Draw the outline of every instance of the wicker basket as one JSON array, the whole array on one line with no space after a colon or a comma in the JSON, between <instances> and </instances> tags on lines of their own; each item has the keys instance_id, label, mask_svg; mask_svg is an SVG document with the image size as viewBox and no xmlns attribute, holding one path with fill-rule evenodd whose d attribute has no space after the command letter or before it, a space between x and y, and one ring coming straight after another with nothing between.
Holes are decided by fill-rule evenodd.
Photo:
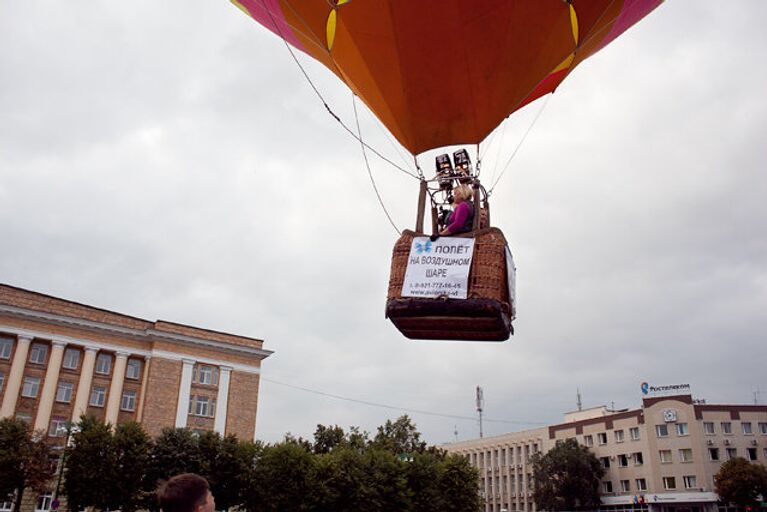
<instances>
[{"instance_id":1,"label":"wicker basket","mask_svg":"<svg viewBox=\"0 0 767 512\"><path fill-rule=\"evenodd\" d=\"M506 239L498 228L487 228L458 236L475 238L474 251L469 275L467 299L429 298L418 298L402 297L401 293L413 238L422 235L408 230L404 231L395 245L393 252L387 302L386 315L405 336L414 339L443 339L501 341L506 340L513 331L511 324L514 315L513 306L510 302L506 266Z\"/></svg>"}]
</instances>

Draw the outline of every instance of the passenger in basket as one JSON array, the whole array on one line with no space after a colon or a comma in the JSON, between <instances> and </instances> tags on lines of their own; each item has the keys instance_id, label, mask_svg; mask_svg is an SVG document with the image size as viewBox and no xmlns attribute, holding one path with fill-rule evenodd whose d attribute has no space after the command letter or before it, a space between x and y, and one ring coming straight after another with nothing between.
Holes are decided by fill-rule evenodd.
<instances>
[{"instance_id":1,"label":"passenger in basket","mask_svg":"<svg viewBox=\"0 0 767 512\"><path fill-rule=\"evenodd\" d=\"M440 231L438 235L431 235L432 242L440 236L448 236L471 231L473 228L473 224L475 212L474 206L471 200L473 196L473 191L470 185L466 184L459 184L453 190L453 194L455 207L453 211L447 218L447 226Z\"/></svg>"}]
</instances>

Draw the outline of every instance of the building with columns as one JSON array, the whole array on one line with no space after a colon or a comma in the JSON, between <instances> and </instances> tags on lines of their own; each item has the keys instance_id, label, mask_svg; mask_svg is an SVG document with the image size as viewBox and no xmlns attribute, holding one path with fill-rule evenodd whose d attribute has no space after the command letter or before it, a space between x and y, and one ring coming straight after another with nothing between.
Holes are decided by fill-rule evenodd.
<instances>
[{"instance_id":1,"label":"building with columns","mask_svg":"<svg viewBox=\"0 0 767 512\"><path fill-rule=\"evenodd\" d=\"M28 422L37 430L43 430L52 438L64 438L67 422L76 421L85 413L113 424L134 421L141 423L150 435L155 436L165 427L186 427L196 430L210 430L248 440L255 439L261 361L273 352L263 349L263 340L213 331L165 321L150 321L6 285L0 284L0 418L15 417Z\"/></svg>"},{"instance_id":2,"label":"building with columns","mask_svg":"<svg viewBox=\"0 0 767 512\"><path fill-rule=\"evenodd\" d=\"M535 429L443 445L447 451L465 456L480 472L480 494L483 499L485 512L534 512L532 455L539 452L545 453L562 440L573 439L590 449L606 470L601 482L602 511L619 512L715 512L723 509L714 490L714 477L723 462L734 457L742 457L756 464L767 465L767 405L716 405L693 399L691 395L645 396L639 409L611 410L603 406L565 414L565 422Z\"/></svg>"}]
</instances>

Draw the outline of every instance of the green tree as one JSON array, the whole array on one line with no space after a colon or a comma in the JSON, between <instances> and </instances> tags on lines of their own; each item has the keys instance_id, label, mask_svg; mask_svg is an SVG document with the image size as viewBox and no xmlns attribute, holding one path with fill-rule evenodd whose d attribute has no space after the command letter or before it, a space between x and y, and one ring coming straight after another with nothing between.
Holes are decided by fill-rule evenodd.
<instances>
[{"instance_id":1,"label":"green tree","mask_svg":"<svg viewBox=\"0 0 767 512\"><path fill-rule=\"evenodd\" d=\"M222 438L217 432L206 432L201 434L198 440L201 460L201 475L205 477L209 483L219 509L228 509L241 503L241 489L245 480L244 475L247 469L248 459L248 453L233 435Z\"/></svg>"},{"instance_id":2,"label":"green tree","mask_svg":"<svg viewBox=\"0 0 767 512\"><path fill-rule=\"evenodd\" d=\"M6 496L16 493L13 508L14 512L18 511L25 488L29 488L42 493L53 476L54 471L50 462L51 452L42 435L36 435L30 431L29 427L25 422L15 419L5 418L0 421L0 496Z\"/></svg>"},{"instance_id":3,"label":"green tree","mask_svg":"<svg viewBox=\"0 0 767 512\"><path fill-rule=\"evenodd\" d=\"M201 474L203 467L197 435L187 428L168 428L162 429L161 434L155 440L150 455L149 469L147 473L148 485L155 488L160 481L165 480L175 475L188 472Z\"/></svg>"},{"instance_id":4,"label":"green tree","mask_svg":"<svg viewBox=\"0 0 767 512\"><path fill-rule=\"evenodd\" d=\"M240 495L238 500L241 508L247 512L255 512L261 509L262 504L264 500L262 490L262 484L259 480L260 461L265 449L264 444L259 441L255 442L243 442L239 443L239 448L243 462L243 471L239 478L240 480Z\"/></svg>"},{"instance_id":5,"label":"green tree","mask_svg":"<svg viewBox=\"0 0 767 512\"><path fill-rule=\"evenodd\" d=\"M66 448L66 476L64 480L64 490L70 510L81 510L90 506L102 509L109 507L111 503L112 484L118 475L115 471L117 460L111 426L92 417L83 416L77 425L71 437L72 441L70 446Z\"/></svg>"},{"instance_id":6,"label":"green tree","mask_svg":"<svg viewBox=\"0 0 767 512\"><path fill-rule=\"evenodd\" d=\"M146 474L149 468L150 455L152 448L152 443L150 438L139 424L134 422L118 425L115 429L112 441L114 453L114 478L110 486L110 509L125 512L132 512L143 507L154 488L146 481Z\"/></svg>"},{"instance_id":7,"label":"green tree","mask_svg":"<svg viewBox=\"0 0 767 512\"><path fill-rule=\"evenodd\" d=\"M479 479L479 471L470 464L466 458L458 455L450 454L445 457L439 483L440 492L443 502L443 512L475 512L480 510L482 504L478 493Z\"/></svg>"},{"instance_id":8,"label":"green tree","mask_svg":"<svg viewBox=\"0 0 767 512\"><path fill-rule=\"evenodd\" d=\"M596 509L600 504L599 484L605 470L592 452L572 439L568 439L559 443L544 455L537 453L532 457L534 489L534 501L539 509L555 511L583 509Z\"/></svg>"},{"instance_id":9,"label":"green tree","mask_svg":"<svg viewBox=\"0 0 767 512\"><path fill-rule=\"evenodd\" d=\"M318 424L314 434L313 452L317 454L321 454L328 453L335 448L344 444L346 440L346 436L343 429L338 426L327 427L323 425Z\"/></svg>"},{"instance_id":10,"label":"green tree","mask_svg":"<svg viewBox=\"0 0 767 512\"><path fill-rule=\"evenodd\" d=\"M422 453L426 448L426 443L420 440L420 434L417 430L416 426L407 415L403 415L393 422L388 419L384 425L378 427L378 431L372 442L373 446L401 455L412 455L416 453Z\"/></svg>"},{"instance_id":11,"label":"green tree","mask_svg":"<svg viewBox=\"0 0 767 512\"><path fill-rule=\"evenodd\" d=\"M253 508L248 509L269 512L278 512L288 510L295 512L299 512L312 510L312 502L317 493L316 468L316 458L303 444L291 441L284 442L264 448L255 467L255 480L258 486L258 501Z\"/></svg>"},{"instance_id":12,"label":"green tree","mask_svg":"<svg viewBox=\"0 0 767 512\"><path fill-rule=\"evenodd\" d=\"M721 500L726 503L731 503L743 507L758 507L760 497L767 500L767 468L758 464L753 464L740 457L736 457L725 462L715 476L715 489Z\"/></svg>"},{"instance_id":13,"label":"green tree","mask_svg":"<svg viewBox=\"0 0 767 512\"><path fill-rule=\"evenodd\" d=\"M445 458L444 454L427 452L413 457L412 461L405 465L408 488L412 497L412 509L421 512L435 512L445 510L446 502L440 485L445 473ZM473 493L477 495L477 484L474 483Z\"/></svg>"}]
</instances>

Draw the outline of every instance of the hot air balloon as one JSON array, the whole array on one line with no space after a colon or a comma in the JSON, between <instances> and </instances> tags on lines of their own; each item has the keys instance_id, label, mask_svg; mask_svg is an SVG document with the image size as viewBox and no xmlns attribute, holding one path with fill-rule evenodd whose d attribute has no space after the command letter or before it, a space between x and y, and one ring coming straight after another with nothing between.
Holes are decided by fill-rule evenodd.
<instances>
[{"instance_id":1,"label":"hot air balloon","mask_svg":"<svg viewBox=\"0 0 767 512\"><path fill-rule=\"evenodd\" d=\"M654 10L663 0L231 0L264 27L326 66L362 100L404 148L414 155L445 146L481 143L508 115L556 89L574 68ZM513 261L502 231L489 225L489 202L474 169L441 164L438 157L436 175L431 181L422 177L415 231L406 230L395 244L386 313L401 332L412 339L508 340L515 314ZM468 182L474 187L475 220L470 233L457 236L474 241L468 279L456 296L451 286L420 295L406 292L407 270L416 257L438 248L445 242L428 240L422 226L426 197L432 204L432 234L440 227L439 208L449 200L451 185Z\"/></svg>"}]
</instances>

